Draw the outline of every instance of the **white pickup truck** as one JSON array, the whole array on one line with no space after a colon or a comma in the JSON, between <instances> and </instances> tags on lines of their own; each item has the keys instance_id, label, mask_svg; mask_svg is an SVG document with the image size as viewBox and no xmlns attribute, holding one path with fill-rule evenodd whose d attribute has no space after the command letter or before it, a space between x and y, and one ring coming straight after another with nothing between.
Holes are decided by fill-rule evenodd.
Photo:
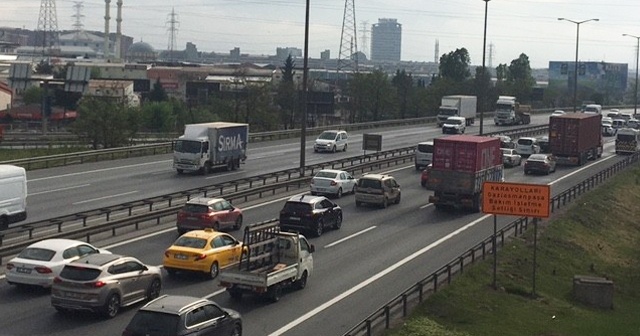
<instances>
[{"instance_id":1,"label":"white pickup truck","mask_svg":"<svg viewBox=\"0 0 640 336\"><path fill-rule=\"evenodd\" d=\"M313 258L314 246L310 244L304 236L296 233L280 232L278 220L272 220L251 225L245 228L243 243L246 249L238 263L222 271L220 275L220 285L226 288L231 297L235 299L240 299L244 293L252 292L268 298L274 302L278 301L285 287L294 286L299 289L305 288L307 280L311 275L313 270Z\"/></svg>"}]
</instances>

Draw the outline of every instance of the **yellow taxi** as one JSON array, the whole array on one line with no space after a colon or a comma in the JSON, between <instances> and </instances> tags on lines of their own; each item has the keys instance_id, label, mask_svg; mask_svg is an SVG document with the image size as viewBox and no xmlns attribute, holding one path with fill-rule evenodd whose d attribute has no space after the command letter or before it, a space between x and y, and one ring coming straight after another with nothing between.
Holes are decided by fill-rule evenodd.
<instances>
[{"instance_id":1,"label":"yellow taxi","mask_svg":"<svg viewBox=\"0 0 640 336\"><path fill-rule=\"evenodd\" d=\"M239 261L243 250L242 243L227 233L215 231L212 229L208 228L203 230L196 230L190 231L182 235L164 252L163 265L166 271L171 275L175 274L178 271L192 271L205 273L209 278L213 279L217 277L221 268L227 267Z\"/></svg>"}]
</instances>

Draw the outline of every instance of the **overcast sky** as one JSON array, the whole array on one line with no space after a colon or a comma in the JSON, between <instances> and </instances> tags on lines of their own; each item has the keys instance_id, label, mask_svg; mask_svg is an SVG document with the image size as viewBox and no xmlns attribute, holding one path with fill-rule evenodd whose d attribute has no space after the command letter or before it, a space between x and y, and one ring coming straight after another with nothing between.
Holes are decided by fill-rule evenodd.
<instances>
[{"instance_id":1,"label":"overcast sky","mask_svg":"<svg viewBox=\"0 0 640 336\"><path fill-rule=\"evenodd\" d=\"M588 22L580 25L579 59L583 61L600 61L629 64L629 69L635 69L637 40L621 34L640 35L640 0L491 0L488 4L488 19L486 64L495 67L501 63L509 63L523 53L529 56L532 68L546 68L549 61L571 61L575 59L576 35L577 24L557 20L560 16L577 22L598 17L599 22ZM183 49L187 42L193 42L200 51L211 51L225 53L238 46L242 53L272 55L277 47L304 47L305 0L124 0L122 34L150 43L155 49L167 49L169 38L169 15L174 7L178 20L177 49ZM481 66L485 2L481 0L355 0L358 49L369 56L370 26L381 18L395 18L402 26L402 61L433 61L435 57L435 43L439 40L439 55L464 47L469 51L472 64ZM310 0L310 23L309 56L318 59L322 50L330 49L332 58L338 58L345 0ZM37 26L41 0L0 0L0 26L25 28L35 30ZM85 29L103 31L105 2L98 0L84 0L82 14ZM55 0L57 9L57 21L59 30L71 30L75 21L74 0ZM116 0L111 0L111 32L115 32Z\"/></svg>"}]
</instances>

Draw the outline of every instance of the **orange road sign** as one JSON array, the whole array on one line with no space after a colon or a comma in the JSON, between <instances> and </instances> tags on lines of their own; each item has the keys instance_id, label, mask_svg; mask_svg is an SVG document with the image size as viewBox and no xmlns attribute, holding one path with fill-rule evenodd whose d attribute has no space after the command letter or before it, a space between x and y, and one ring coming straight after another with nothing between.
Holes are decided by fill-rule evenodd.
<instances>
[{"instance_id":1,"label":"orange road sign","mask_svg":"<svg viewBox=\"0 0 640 336\"><path fill-rule=\"evenodd\" d=\"M550 215L550 185L527 184L504 182L493 182L487 181L483 183L482 200L482 212L487 214L523 216L527 217L548 218Z\"/></svg>"}]
</instances>

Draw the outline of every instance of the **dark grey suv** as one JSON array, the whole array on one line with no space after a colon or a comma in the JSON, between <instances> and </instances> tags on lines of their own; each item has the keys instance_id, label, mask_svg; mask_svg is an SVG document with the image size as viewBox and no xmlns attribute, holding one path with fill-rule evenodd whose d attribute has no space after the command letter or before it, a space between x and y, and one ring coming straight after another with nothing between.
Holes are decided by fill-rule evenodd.
<instances>
[{"instance_id":1,"label":"dark grey suv","mask_svg":"<svg viewBox=\"0 0 640 336\"><path fill-rule=\"evenodd\" d=\"M213 335L218 336L242 336L242 322L240 314L233 310L221 307L213 301L196 297L164 295L148 303L137 312L122 333L122 336L180 336L184 335L203 336Z\"/></svg>"},{"instance_id":2,"label":"dark grey suv","mask_svg":"<svg viewBox=\"0 0 640 336\"><path fill-rule=\"evenodd\" d=\"M324 196L303 195L291 197L285 204L279 215L280 226L283 230L302 231L308 232L317 237L322 235L325 230L329 228L340 229L342 224L343 214L341 207Z\"/></svg>"}]
</instances>

